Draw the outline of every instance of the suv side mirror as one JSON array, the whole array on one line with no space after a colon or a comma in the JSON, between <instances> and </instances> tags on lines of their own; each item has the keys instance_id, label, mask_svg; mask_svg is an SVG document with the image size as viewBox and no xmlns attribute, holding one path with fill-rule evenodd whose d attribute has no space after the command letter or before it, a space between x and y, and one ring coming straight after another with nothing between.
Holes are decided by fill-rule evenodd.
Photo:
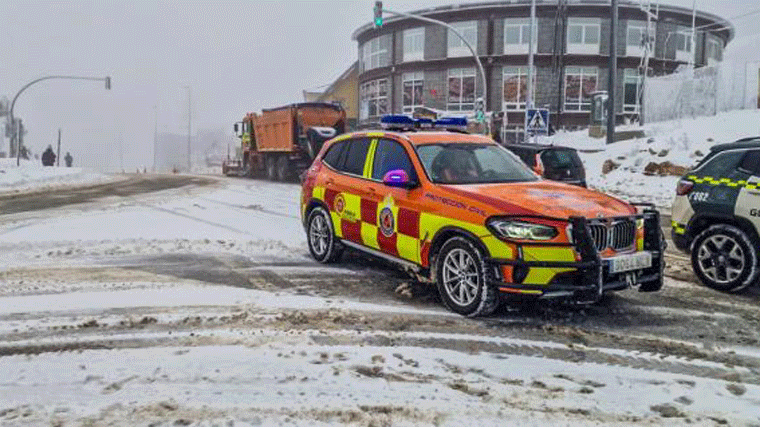
<instances>
[{"instance_id":1,"label":"suv side mirror","mask_svg":"<svg viewBox=\"0 0 760 427\"><path fill-rule=\"evenodd\" d=\"M410 189L415 188L418 184L410 179L407 173L402 169L395 169L397 170L392 170L386 173L383 178L383 184L389 187Z\"/></svg>"}]
</instances>

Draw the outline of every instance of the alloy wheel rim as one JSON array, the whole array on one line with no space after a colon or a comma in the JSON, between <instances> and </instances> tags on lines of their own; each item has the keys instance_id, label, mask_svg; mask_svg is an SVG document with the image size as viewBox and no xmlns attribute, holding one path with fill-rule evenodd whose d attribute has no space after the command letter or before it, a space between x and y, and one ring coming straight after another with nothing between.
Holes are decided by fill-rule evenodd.
<instances>
[{"instance_id":1,"label":"alloy wheel rim","mask_svg":"<svg viewBox=\"0 0 760 427\"><path fill-rule=\"evenodd\" d=\"M323 215L315 215L313 219L312 219L309 236L312 248L317 255L321 257L326 253L329 243L329 229Z\"/></svg>"},{"instance_id":2,"label":"alloy wheel rim","mask_svg":"<svg viewBox=\"0 0 760 427\"><path fill-rule=\"evenodd\" d=\"M699 266L703 274L712 281L719 284L727 284L732 282L739 278L744 270L745 264L744 252L741 247L735 239L731 237L723 235L716 235L708 238L700 245L697 256Z\"/></svg>"},{"instance_id":3,"label":"alloy wheel rim","mask_svg":"<svg viewBox=\"0 0 760 427\"><path fill-rule=\"evenodd\" d=\"M447 254L443 262L443 283L447 294L452 301L456 304L463 307L472 304L475 300L477 296L480 280L474 258L466 251L462 249L454 249Z\"/></svg>"}]
</instances>

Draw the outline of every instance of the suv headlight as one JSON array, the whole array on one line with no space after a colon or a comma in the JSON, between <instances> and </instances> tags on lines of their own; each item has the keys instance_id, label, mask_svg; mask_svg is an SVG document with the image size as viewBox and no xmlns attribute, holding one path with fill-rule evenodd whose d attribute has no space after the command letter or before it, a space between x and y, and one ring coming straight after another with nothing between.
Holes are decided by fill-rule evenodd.
<instances>
[{"instance_id":1,"label":"suv headlight","mask_svg":"<svg viewBox=\"0 0 760 427\"><path fill-rule=\"evenodd\" d=\"M556 237L559 233L555 227L537 224L514 220L500 219L491 219L487 224L492 231L500 237L509 239L522 240L536 240L541 241L550 240Z\"/></svg>"}]
</instances>

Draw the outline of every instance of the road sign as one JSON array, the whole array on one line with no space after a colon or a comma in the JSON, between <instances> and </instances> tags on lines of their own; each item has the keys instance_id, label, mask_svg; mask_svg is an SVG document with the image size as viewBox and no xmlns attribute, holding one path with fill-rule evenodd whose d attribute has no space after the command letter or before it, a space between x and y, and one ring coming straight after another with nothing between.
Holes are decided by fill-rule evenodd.
<instances>
[{"instance_id":1,"label":"road sign","mask_svg":"<svg viewBox=\"0 0 760 427\"><path fill-rule=\"evenodd\" d=\"M550 114L548 109L530 109L526 111L527 121L527 132L532 135L547 135L549 130L549 126Z\"/></svg>"}]
</instances>

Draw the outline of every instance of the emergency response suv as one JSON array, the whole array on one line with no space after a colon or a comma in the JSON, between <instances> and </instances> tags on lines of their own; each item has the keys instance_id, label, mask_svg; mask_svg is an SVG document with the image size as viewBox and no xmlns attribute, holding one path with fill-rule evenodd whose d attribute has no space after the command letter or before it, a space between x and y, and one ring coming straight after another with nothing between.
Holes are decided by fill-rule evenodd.
<instances>
[{"instance_id":1,"label":"emergency response suv","mask_svg":"<svg viewBox=\"0 0 760 427\"><path fill-rule=\"evenodd\" d=\"M301 213L310 251L316 260L325 264L336 260L345 246L394 262L423 281L436 284L444 304L452 310L466 316L488 315L496 309L502 293L539 297L564 297L580 303L596 303L605 292L638 286L640 291L658 291L662 285L664 243L658 213L651 208L639 213L635 207L612 197L576 186L541 179L516 156L487 137L446 130L467 126L463 119L445 119L435 122L403 116L383 117L384 131L349 133L328 141L303 177Z\"/></svg>"},{"instance_id":2,"label":"emergency response suv","mask_svg":"<svg viewBox=\"0 0 760 427\"><path fill-rule=\"evenodd\" d=\"M708 286L721 291L737 292L760 281L760 261L759 257L760 239L760 137L741 139L736 142L714 146L705 158L679 182L672 210L672 235L674 243L680 250L690 252L693 269L702 282Z\"/></svg>"}]
</instances>

